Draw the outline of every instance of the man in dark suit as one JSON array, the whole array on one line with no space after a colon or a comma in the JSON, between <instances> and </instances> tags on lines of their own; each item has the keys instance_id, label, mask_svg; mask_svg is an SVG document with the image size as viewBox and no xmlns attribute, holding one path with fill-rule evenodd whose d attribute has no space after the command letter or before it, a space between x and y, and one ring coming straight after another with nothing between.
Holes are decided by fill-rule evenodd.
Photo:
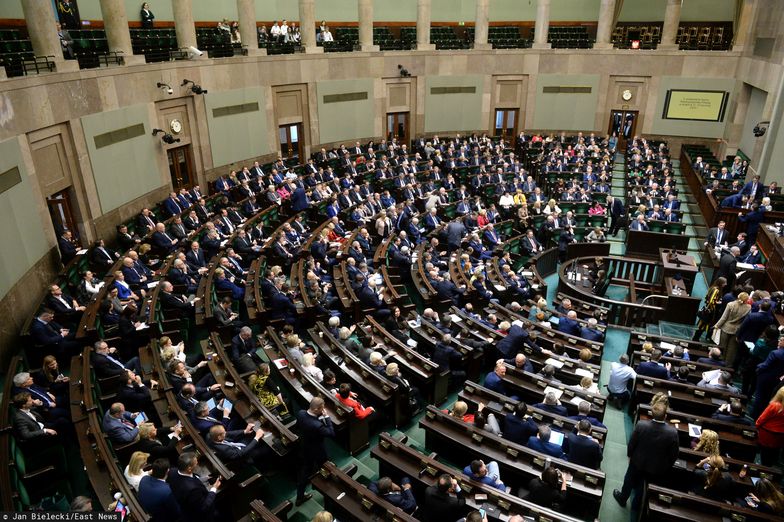
<instances>
[{"instance_id":1,"label":"man in dark suit","mask_svg":"<svg viewBox=\"0 0 784 522\"><path fill-rule=\"evenodd\" d=\"M595 417L591 416L591 403L583 399L578 406L578 415L570 416L568 418L575 421L586 420L593 426L604 429L607 427Z\"/></svg>"},{"instance_id":2,"label":"man in dark suit","mask_svg":"<svg viewBox=\"0 0 784 522\"><path fill-rule=\"evenodd\" d=\"M167 233L163 223L158 223L155 228L155 232L152 233L151 238L151 243L161 251L167 254L172 252L177 247L178 241Z\"/></svg>"},{"instance_id":3,"label":"man in dark suit","mask_svg":"<svg viewBox=\"0 0 784 522\"><path fill-rule=\"evenodd\" d=\"M461 306L465 289L458 288L453 282L446 277L438 276L436 280L431 284L438 293L439 298L444 299L448 299L457 306Z\"/></svg>"},{"instance_id":4,"label":"man in dark suit","mask_svg":"<svg viewBox=\"0 0 784 522\"><path fill-rule=\"evenodd\" d=\"M281 281L276 281L276 287L278 291L270 294L270 305L271 309L270 316L271 319L282 319L288 324L294 325L297 321L297 308L289 294L289 288L287 284Z\"/></svg>"},{"instance_id":5,"label":"man in dark suit","mask_svg":"<svg viewBox=\"0 0 784 522\"><path fill-rule=\"evenodd\" d=\"M46 306L53 311L60 318L65 322L74 326L78 324L86 307L80 305L77 301L70 296L64 294L60 286L56 284L49 286L49 294L46 300Z\"/></svg>"},{"instance_id":6,"label":"man in dark suit","mask_svg":"<svg viewBox=\"0 0 784 522\"><path fill-rule=\"evenodd\" d=\"M316 470L329 458L325 446L325 438L335 438L335 431L331 420L326 413L324 399L320 397L311 399L308 410L300 410L297 414L297 424L302 440L300 446L300 463L298 468L296 505L300 505L312 497L310 493L305 493L311 474Z\"/></svg>"},{"instance_id":7,"label":"man in dark suit","mask_svg":"<svg viewBox=\"0 0 784 522\"><path fill-rule=\"evenodd\" d=\"M141 212L137 218L137 230L141 236L145 235L149 232L151 232L155 229L156 219L155 215L147 208L144 208Z\"/></svg>"},{"instance_id":8,"label":"man in dark suit","mask_svg":"<svg viewBox=\"0 0 784 522\"><path fill-rule=\"evenodd\" d=\"M141 369L138 356L137 356L126 362L121 361L115 348L110 348L105 341L96 341L94 348L90 355L90 363L99 378L105 378L121 376L129 369L137 373L141 374Z\"/></svg>"},{"instance_id":9,"label":"man in dark suit","mask_svg":"<svg viewBox=\"0 0 784 522\"><path fill-rule=\"evenodd\" d=\"M386 304L376 293L374 289L365 281L365 277L360 274L355 279L355 291L361 307L363 310L372 309L374 317L380 321L383 321L392 314Z\"/></svg>"},{"instance_id":10,"label":"man in dark suit","mask_svg":"<svg viewBox=\"0 0 784 522\"><path fill-rule=\"evenodd\" d=\"M14 395L12 399L15 408L11 417L11 423L15 437L19 441L26 447L33 444L39 447L43 447L53 441L58 434L44 419L38 412L33 409L34 401L30 393L26 392L22 392Z\"/></svg>"},{"instance_id":11,"label":"man in dark suit","mask_svg":"<svg viewBox=\"0 0 784 522\"><path fill-rule=\"evenodd\" d=\"M142 477L139 486L138 501L150 517L151 522L166 522L179 520L181 515L180 508L166 479L171 464L167 459L157 459L152 462L150 474Z\"/></svg>"},{"instance_id":12,"label":"man in dark suit","mask_svg":"<svg viewBox=\"0 0 784 522\"><path fill-rule=\"evenodd\" d=\"M187 316L191 316L195 314L194 306L181 296L177 295L173 293L173 286L171 282L167 281L161 281L161 290L159 294L159 299L164 310L177 310Z\"/></svg>"},{"instance_id":13,"label":"man in dark suit","mask_svg":"<svg viewBox=\"0 0 784 522\"><path fill-rule=\"evenodd\" d=\"M608 233L615 237L620 228L625 222L625 218L626 210L623 204L619 198L615 198L612 196L607 196L607 203L609 214L612 219L610 228Z\"/></svg>"},{"instance_id":14,"label":"man in dark suit","mask_svg":"<svg viewBox=\"0 0 784 522\"><path fill-rule=\"evenodd\" d=\"M668 361L664 366L659 361L661 358L662 352L656 348L652 353L649 361L641 362L636 369L636 373L640 376L647 376L666 380L670 379L670 373L671 365Z\"/></svg>"},{"instance_id":15,"label":"man in dark suit","mask_svg":"<svg viewBox=\"0 0 784 522\"><path fill-rule=\"evenodd\" d=\"M119 244L122 251L125 251L134 247L141 242L140 238L136 235L133 235L129 233L127 226L123 224L118 226L117 229L116 242Z\"/></svg>"},{"instance_id":16,"label":"man in dark suit","mask_svg":"<svg viewBox=\"0 0 784 522\"><path fill-rule=\"evenodd\" d=\"M756 245L751 245L747 253L741 256L738 260L740 262L754 265L757 264L761 264L762 260L762 257Z\"/></svg>"},{"instance_id":17,"label":"man in dark suit","mask_svg":"<svg viewBox=\"0 0 784 522\"><path fill-rule=\"evenodd\" d=\"M577 434L571 433L568 434L569 445L568 446L568 461L583 466L593 469L599 469L603 457L601 447L597 441L591 437L592 424L587 420L582 418L577 425Z\"/></svg>"},{"instance_id":18,"label":"man in dark suit","mask_svg":"<svg viewBox=\"0 0 784 522\"><path fill-rule=\"evenodd\" d=\"M740 255L740 249L737 247L732 247L727 251L723 251L719 261L719 269L716 273L714 280L723 277L727 279L727 288L733 288L736 277L736 271L737 259Z\"/></svg>"},{"instance_id":19,"label":"man in dark suit","mask_svg":"<svg viewBox=\"0 0 784 522\"><path fill-rule=\"evenodd\" d=\"M587 322L588 322L588 327L581 327L579 336L585 339L592 341L604 341L604 333L597 329L598 321L594 318L589 318Z\"/></svg>"},{"instance_id":20,"label":"man in dark suit","mask_svg":"<svg viewBox=\"0 0 784 522\"><path fill-rule=\"evenodd\" d=\"M729 233L725 230L725 221L720 221L716 227L710 229L706 240L706 244L713 248L718 245L724 245L728 243L729 239Z\"/></svg>"},{"instance_id":21,"label":"man in dark suit","mask_svg":"<svg viewBox=\"0 0 784 522\"><path fill-rule=\"evenodd\" d=\"M54 321L54 315L52 311L44 308L32 322L30 332L34 347L41 347L46 354L54 353L59 360L67 360L82 346L75 339L75 334Z\"/></svg>"},{"instance_id":22,"label":"man in dark suit","mask_svg":"<svg viewBox=\"0 0 784 522\"><path fill-rule=\"evenodd\" d=\"M574 310L570 310L565 317L560 317L559 322L557 328L558 331L577 336L580 336L581 330L580 326L577 320L577 314Z\"/></svg>"},{"instance_id":23,"label":"man in dark suit","mask_svg":"<svg viewBox=\"0 0 784 522\"><path fill-rule=\"evenodd\" d=\"M187 452L180 455L176 469L171 470L168 477L168 481L173 495L179 505L183 520L209 522L221 519L216 504L217 492L221 485L221 480L219 476L208 490L200 478L194 472L198 464L197 455L192 452Z\"/></svg>"},{"instance_id":24,"label":"man in dark suit","mask_svg":"<svg viewBox=\"0 0 784 522\"><path fill-rule=\"evenodd\" d=\"M661 403L657 403L652 408L652 420L639 421L635 426L627 447L627 454L630 459L621 491L617 489L613 491L613 496L620 505L625 507L626 503L633 490L635 495L632 505L632 510L639 511L645 482L654 482L670 471L679 454L679 442L677 430L666 423L667 407Z\"/></svg>"},{"instance_id":25,"label":"man in dark suit","mask_svg":"<svg viewBox=\"0 0 784 522\"><path fill-rule=\"evenodd\" d=\"M291 196L291 207L294 212L300 212L309 208L310 202L306 192L303 187L297 187L293 192Z\"/></svg>"},{"instance_id":26,"label":"man in dark suit","mask_svg":"<svg viewBox=\"0 0 784 522\"><path fill-rule=\"evenodd\" d=\"M540 409L550 413L560 415L564 417L568 415L568 411L565 406L559 404L558 400L553 392L547 392L544 397L544 401L541 403L537 403L532 406L535 408Z\"/></svg>"},{"instance_id":27,"label":"man in dark suit","mask_svg":"<svg viewBox=\"0 0 784 522\"><path fill-rule=\"evenodd\" d=\"M531 417L526 417L527 413L527 404L521 401L515 407L514 412L507 413L504 422L503 438L507 440L522 445L526 444L530 437L538 434L538 427Z\"/></svg>"},{"instance_id":28,"label":"man in dark suit","mask_svg":"<svg viewBox=\"0 0 784 522\"><path fill-rule=\"evenodd\" d=\"M424 500L421 507L424 515L423 519L432 520L441 520L446 521L457 520L466 515L468 511L464 499L461 494L462 491L456 479L447 474L443 474L439 476L437 483L425 489Z\"/></svg>"},{"instance_id":29,"label":"man in dark suit","mask_svg":"<svg viewBox=\"0 0 784 522\"><path fill-rule=\"evenodd\" d=\"M552 433L550 426L544 424L539 427L537 436L530 436L526 445L529 448L554 458L564 458L565 455L561 445L549 441Z\"/></svg>"},{"instance_id":30,"label":"man in dark suit","mask_svg":"<svg viewBox=\"0 0 784 522\"><path fill-rule=\"evenodd\" d=\"M169 197L164 202L164 208L170 216L174 216L179 214L183 211L182 205L175 192L171 192Z\"/></svg>"},{"instance_id":31,"label":"man in dark suit","mask_svg":"<svg viewBox=\"0 0 784 522\"><path fill-rule=\"evenodd\" d=\"M222 461L229 466L236 469L241 469L247 465L253 465L260 469L268 467L271 450L265 443L260 442L265 433L261 428L255 430L251 424L243 430L234 430L228 433L223 425L216 425L210 428L207 438L207 444ZM252 438L246 439L253 432Z\"/></svg>"},{"instance_id":32,"label":"man in dark suit","mask_svg":"<svg viewBox=\"0 0 784 522\"><path fill-rule=\"evenodd\" d=\"M119 258L119 254L116 252L106 247L103 239L99 239L95 244L91 254L91 261L94 267L100 268L102 273L109 269Z\"/></svg>"},{"instance_id":33,"label":"man in dark suit","mask_svg":"<svg viewBox=\"0 0 784 522\"><path fill-rule=\"evenodd\" d=\"M501 330L506 330L506 336L497 343L496 348L501 356L506 359L513 358L519 353L523 352L525 346L529 347L535 353L539 353L543 350L532 341L527 331L519 325L510 325L505 321L500 324ZM508 329L503 327L508 326ZM551 352L545 352L548 354Z\"/></svg>"},{"instance_id":34,"label":"man in dark suit","mask_svg":"<svg viewBox=\"0 0 784 522\"><path fill-rule=\"evenodd\" d=\"M758 233L759 227L765 217L765 208L755 203L751 206L751 210L746 214L739 214L738 219L741 223L745 223L746 227L747 239L749 244L754 244Z\"/></svg>"},{"instance_id":35,"label":"man in dark suit","mask_svg":"<svg viewBox=\"0 0 784 522\"><path fill-rule=\"evenodd\" d=\"M526 251L527 255L531 256L535 255L540 252L543 248L539 241L538 241L534 235L534 231L529 229L526 233L526 237L521 241L521 244Z\"/></svg>"},{"instance_id":36,"label":"man in dark suit","mask_svg":"<svg viewBox=\"0 0 784 522\"><path fill-rule=\"evenodd\" d=\"M70 261L76 257L77 250L77 246L74 242L71 231L65 230L59 238L58 236L58 244L63 265L67 265Z\"/></svg>"},{"instance_id":37,"label":"man in dark suit","mask_svg":"<svg viewBox=\"0 0 784 522\"><path fill-rule=\"evenodd\" d=\"M256 353L257 348L256 343L253 337L252 330L248 327L243 327L237 335L232 338L229 355L230 359L240 373L253 372L261 361Z\"/></svg>"}]
</instances>

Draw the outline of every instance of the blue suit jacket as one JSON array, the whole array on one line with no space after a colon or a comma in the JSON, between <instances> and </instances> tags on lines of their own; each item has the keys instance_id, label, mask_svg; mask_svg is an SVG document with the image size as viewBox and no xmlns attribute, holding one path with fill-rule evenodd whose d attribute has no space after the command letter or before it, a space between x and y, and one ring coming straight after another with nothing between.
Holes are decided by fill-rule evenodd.
<instances>
[{"instance_id":1,"label":"blue suit jacket","mask_svg":"<svg viewBox=\"0 0 784 522\"><path fill-rule=\"evenodd\" d=\"M198 520L201 522L211 522L215 517L215 507L216 493L210 492L196 476L190 477L179 475L176 469L171 469L169 475L168 480L171 490L181 509L183 520Z\"/></svg>"},{"instance_id":2,"label":"blue suit jacket","mask_svg":"<svg viewBox=\"0 0 784 522\"><path fill-rule=\"evenodd\" d=\"M167 198L164 202L164 207L167 212L168 213L173 216L181 213L182 209L182 204L180 201L174 202L171 198Z\"/></svg>"},{"instance_id":3,"label":"blue suit jacket","mask_svg":"<svg viewBox=\"0 0 784 522\"><path fill-rule=\"evenodd\" d=\"M560 317L557 329L558 331L578 336L580 336L580 328L579 324L576 320L570 319L567 317Z\"/></svg>"},{"instance_id":4,"label":"blue suit jacket","mask_svg":"<svg viewBox=\"0 0 784 522\"><path fill-rule=\"evenodd\" d=\"M743 321L737 332L738 339L745 342L755 342L762 334L767 327L776 322L772 314L768 312L758 312L750 312Z\"/></svg>"},{"instance_id":5,"label":"blue suit jacket","mask_svg":"<svg viewBox=\"0 0 784 522\"><path fill-rule=\"evenodd\" d=\"M59 344L63 339L59 332L63 327L54 321L49 322L47 326L36 318L32 320L30 332L35 345L50 346Z\"/></svg>"},{"instance_id":6,"label":"blue suit jacket","mask_svg":"<svg viewBox=\"0 0 784 522\"><path fill-rule=\"evenodd\" d=\"M580 337L588 340L595 341L602 341L604 338L604 334L596 329L584 327L580 329Z\"/></svg>"},{"instance_id":7,"label":"blue suit jacket","mask_svg":"<svg viewBox=\"0 0 784 522\"><path fill-rule=\"evenodd\" d=\"M555 458L564 458L565 456L562 447L556 444L548 442L544 442L539 439L538 436L530 436L526 445L526 447Z\"/></svg>"},{"instance_id":8,"label":"blue suit jacket","mask_svg":"<svg viewBox=\"0 0 784 522\"><path fill-rule=\"evenodd\" d=\"M501 378L493 371L492 371L487 374L485 378L484 387L491 390L501 394L506 395L505 387Z\"/></svg>"},{"instance_id":9,"label":"blue suit jacket","mask_svg":"<svg viewBox=\"0 0 784 522\"><path fill-rule=\"evenodd\" d=\"M568 460L573 463L593 469L599 469L603 457L600 445L596 441L591 438L575 434L568 434L569 445L568 450Z\"/></svg>"},{"instance_id":10,"label":"blue suit jacket","mask_svg":"<svg viewBox=\"0 0 784 522\"><path fill-rule=\"evenodd\" d=\"M291 201L292 211L299 212L308 208L309 206L309 202L305 190L302 188L297 188L291 196Z\"/></svg>"},{"instance_id":11,"label":"blue suit jacket","mask_svg":"<svg viewBox=\"0 0 784 522\"><path fill-rule=\"evenodd\" d=\"M128 443L133 441L138 435L138 428L134 426L133 428L125 424L121 420L111 416L108 409L103 416L102 428L111 441L118 443ZM134 423L129 412L125 412L123 416L125 420Z\"/></svg>"},{"instance_id":12,"label":"blue suit jacket","mask_svg":"<svg viewBox=\"0 0 784 522\"><path fill-rule=\"evenodd\" d=\"M669 373L665 367L655 362L649 361L641 362L636 369L637 374L641 376L647 376L662 379L669 379Z\"/></svg>"},{"instance_id":13,"label":"blue suit jacket","mask_svg":"<svg viewBox=\"0 0 784 522\"><path fill-rule=\"evenodd\" d=\"M243 300L245 293L245 289L233 283L229 279L225 279L215 278L215 285L217 289L230 291L234 300Z\"/></svg>"},{"instance_id":14,"label":"blue suit jacket","mask_svg":"<svg viewBox=\"0 0 784 522\"><path fill-rule=\"evenodd\" d=\"M181 515L179 506L168 483L147 475L140 480L138 498L139 502L151 518L151 522L165 522L178 520Z\"/></svg>"},{"instance_id":15,"label":"blue suit jacket","mask_svg":"<svg viewBox=\"0 0 784 522\"><path fill-rule=\"evenodd\" d=\"M521 419L512 413L508 413L504 420L503 437L508 440L520 444L526 444L529 438L537 433L538 428L535 422L530 418Z\"/></svg>"}]
</instances>

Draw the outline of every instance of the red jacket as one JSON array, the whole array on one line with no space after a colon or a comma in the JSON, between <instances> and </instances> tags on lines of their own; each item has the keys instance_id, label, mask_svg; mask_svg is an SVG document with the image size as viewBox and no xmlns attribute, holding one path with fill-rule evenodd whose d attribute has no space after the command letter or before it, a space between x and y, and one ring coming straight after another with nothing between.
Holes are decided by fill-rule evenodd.
<instances>
[{"instance_id":1,"label":"red jacket","mask_svg":"<svg viewBox=\"0 0 784 522\"><path fill-rule=\"evenodd\" d=\"M784 447L784 405L778 403L772 402L766 408L756 421L756 426L758 430L758 441L761 446L772 448L779 448Z\"/></svg>"},{"instance_id":2,"label":"red jacket","mask_svg":"<svg viewBox=\"0 0 784 522\"><path fill-rule=\"evenodd\" d=\"M335 395L338 400L343 404L349 407L353 408L355 416L359 419L363 419L369 416L374 412L374 408L365 408L356 398L355 394L351 393L348 399L344 399L338 394Z\"/></svg>"}]
</instances>

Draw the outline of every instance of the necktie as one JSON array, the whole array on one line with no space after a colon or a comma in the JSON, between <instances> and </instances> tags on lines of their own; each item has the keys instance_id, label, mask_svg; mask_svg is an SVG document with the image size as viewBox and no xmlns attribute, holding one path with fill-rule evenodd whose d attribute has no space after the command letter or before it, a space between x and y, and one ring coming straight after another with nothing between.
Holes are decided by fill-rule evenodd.
<instances>
[{"instance_id":1,"label":"necktie","mask_svg":"<svg viewBox=\"0 0 784 522\"><path fill-rule=\"evenodd\" d=\"M166 239L170 242L172 241L171 237L166 233L164 232L163 234Z\"/></svg>"},{"instance_id":2,"label":"necktie","mask_svg":"<svg viewBox=\"0 0 784 522\"><path fill-rule=\"evenodd\" d=\"M223 441L221 444L240 449L244 448L246 445L242 443L238 443L226 441Z\"/></svg>"},{"instance_id":3,"label":"necktie","mask_svg":"<svg viewBox=\"0 0 784 522\"><path fill-rule=\"evenodd\" d=\"M107 354L106 358L118 366L124 368L124 365L119 361L108 355Z\"/></svg>"}]
</instances>

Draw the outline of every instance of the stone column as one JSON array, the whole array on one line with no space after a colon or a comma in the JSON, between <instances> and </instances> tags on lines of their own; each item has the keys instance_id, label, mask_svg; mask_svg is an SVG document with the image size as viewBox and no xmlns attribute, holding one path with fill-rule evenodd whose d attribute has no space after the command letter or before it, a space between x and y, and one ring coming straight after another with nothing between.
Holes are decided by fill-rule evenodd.
<instances>
[{"instance_id":1,"label":"stone column","mask_svg":"<svg viewBox=\"0 0 784 522\"><path fill-rule=\"evenodd\" d=\"M758 4L757 0L745 0L743 5L739 22L734 35L734 42L731 50L741 52L751 43L751 32L757 9Z\"/></svg>"},{"instance_id":2,"label":"stone column","mask_svg":"<svg viewBox=\"0 0 784 522\"><path fill-rule=\"evenodd\" d=\"M178 48L197 47L196 33L192 10L192 0L172 0L172 7L175 25L177 40ZM207 56L205 51L203 57Z\"/></svg>"},{"instance_id":3,"label":"stone column","mask_svg":"<svg viewBox=\"0 0 784 522\"><path fill-rule=\"evenodd\" d=\"M134 56L132 48L128 23L125 7L125 3L121 0L100 0L100 4L109 51L122 51L125 65L146 63L143 56Z\"/></svg>"},{"instance_id":4,"label":"stone column","mask_svg":"<svg viewBox=\"0 0 784 522\"><path fill-rule=\"evenodd\" d=\"M612 47L611 39L613 28L613 22L616 0L601 0L600 12L598 22L596 42L593 46L594 49L611 49Z\"/></svg>"},{"instance_id":5,"label":"stone column","mask_svg":"<svg viewBox=\"0 0 784 522\"><path fill-rule=\"evenodd\" d=\"M256 23L256 15L255 4L253 0L237 0L238 23L240 36L243 47L247 45L248 55L254 56L261 55L266 55L266 49L260 49L258 43L258 33Z\"/></svg>"},{"instance_id":6,"label":"stone column","mask_svg":"<svg viewBox=\"0 0 784 522\"><path fill-rule=\"evenodd\" d=\"M431 6L431 0L417 0L417 39L416 50L435 50L435 45L430 43Z\"/></svg>"},{"instance_id":7,"label":"stone column","mask_svg":"<svg viewBox=\"0 0 784 522\"><path fill-rule=\"evenodd\" d=\"M678 49L676 38L679 25L682 2L682 0L667 0L667 4L664 18L661 43L656 47L661 50L673 50Z\"/></svg>"},{"instance_id":8,"label":"stone column","mask_svg":"<svg viewBox=\"0 0 784 522\"><path fill-rule=\"evenodd\" d=\"M52 2L36 0L21 0L27 28L35 56L53 56L57 72L78 70L78 62L74 60L65 61L56 28L56 22Z\"/></svg>"},{"instance_id":9,"label":"stone column","mask_svg":"<svg viewBox=\"0 0 784 522\"><path fill-rule=\"evenodd\" d=\"M373 44L373 0L358 0L359 39L359 43L361 51L379 51L380 47Z\"/></svg>"},{"instance_id":10,"label":"stone column","mask_svg":"<svg viewBox=\"0 0 784 522\"><path fill-rule=\"evenodd\" d=\"M492 47L488 42L488 32L489 18L488 14L489 8L489 0L477 0L476 3L475 28L474 33L474 49L481 50L491 49Z\"/></svg>"},{"instance_id":11,"label":"stone column","mask_svg":"<svg viewBox=\"0 0 784 522\"><path fill-rule=\"evenodd\" d=\"M299 18L301 34L301 44L304 48L305 53L323 53L323 47L316 46L314 0L299 0Z\"/></svg>"},{"instance_id":12,"label":"stone column","mask_svg":"<svg viewBox=\"0 0 784 522\"><path fill-rule=\"evenodd\" d=\"M535 36L533 46L534 49L547 49L551 48L551 44L548 43L547 39L548 35L551 0L538 0L537 8L537 12L535 24Z\"/></svg>"}]
</instances>

